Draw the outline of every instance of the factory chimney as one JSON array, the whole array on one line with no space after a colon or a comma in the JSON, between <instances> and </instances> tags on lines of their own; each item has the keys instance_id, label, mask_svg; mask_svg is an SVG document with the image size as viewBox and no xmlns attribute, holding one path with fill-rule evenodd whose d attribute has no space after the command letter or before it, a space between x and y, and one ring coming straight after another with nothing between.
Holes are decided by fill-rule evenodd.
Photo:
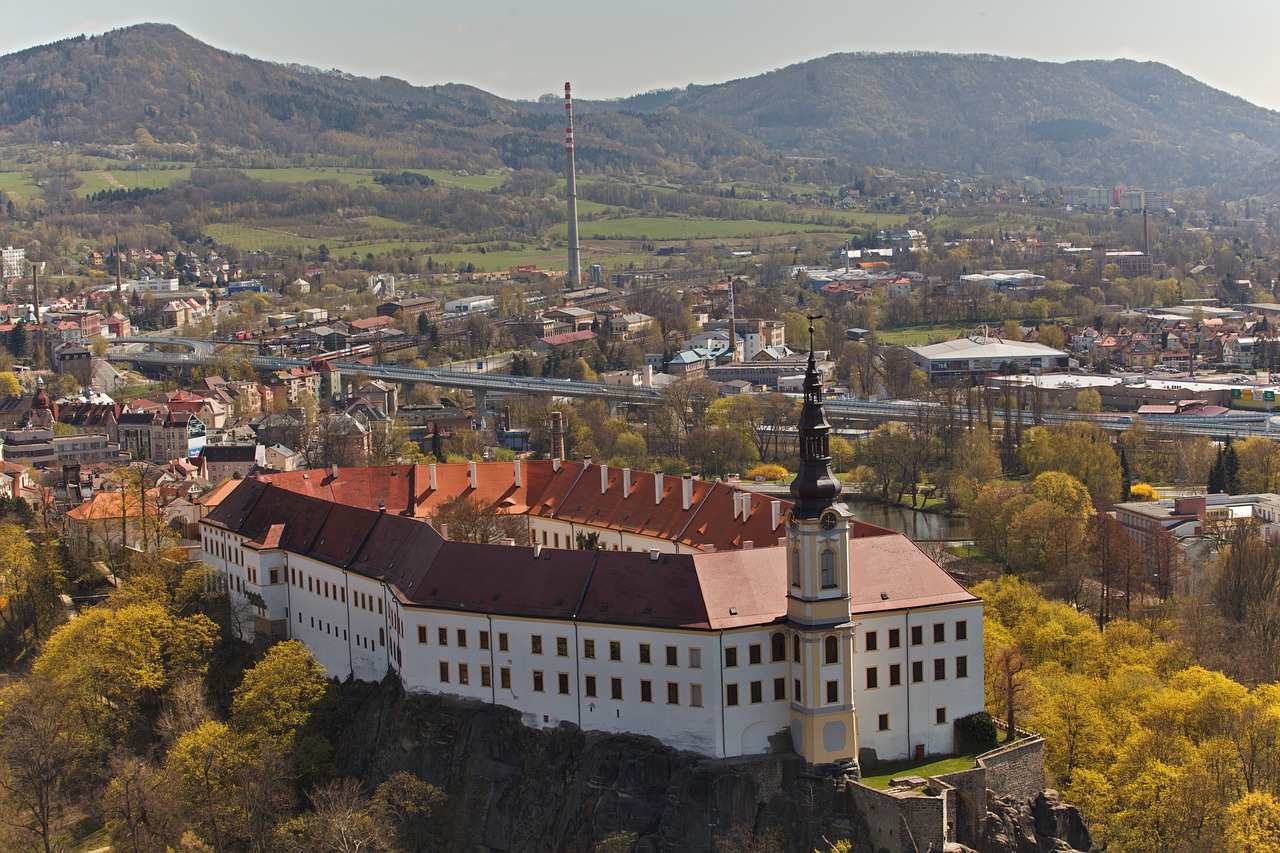
<instances>
[{"instance_id":1,"label":"factory chimney","mask_svg":"<svg viewBox=\"0 0 1280 853\"><path fill-rule=\"evenodd\" d=\"M121 266L120 245L118 235L115 240L115 275L118 300L123 301Z\"/></svg>"},{"instance_id":2,"label":"factory chimney","mask_svg":"<svg viewBox=\"0 0 1280 853\"><path fill-rule=\"evenodd\" d=\"M564 459L564 444L563 417L561 412L554 410L551 414L551 455L553 460L559 461Z\"/></svg>"},{"instance_id":3,"label":"factory chimney","mask_svg":"<svg viewBox=\"0 0 1280 853\"><path fill-rule=\"evenodd\" d=\"M568 251L568 286L573 290L581 285L580 251L578 231L574 144L571 91L570 82L565 82L566 135L565 139L567 192L568 208L568 231L567 235Z\"/></svg>"}]
</instances>

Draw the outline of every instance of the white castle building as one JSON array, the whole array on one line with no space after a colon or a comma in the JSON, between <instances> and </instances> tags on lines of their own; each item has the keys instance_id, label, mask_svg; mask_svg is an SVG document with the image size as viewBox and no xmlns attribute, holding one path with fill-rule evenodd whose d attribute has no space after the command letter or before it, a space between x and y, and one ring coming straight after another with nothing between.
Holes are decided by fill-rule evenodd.
<instances>
[{"instance_id":1,"label":"white castle building","mask_svg":"<svg viewBox=\"0 0 1280 853\"><path fill-rule=\"evenodd\" d=\"M791 748L813 764L899 758L953 751L953 720L984 709L982 605L901 534L855 521L836 500L841 489L831 470L820 382L811 356L800 425L801 472L791 488L793 505L719 484L562 461L405 466L288 473L245 479L202 522L203 559L218 572L249 634L302 640L332 676L377 681L394 672L409 691L439 693L516 708L529 726L552 727L566 721L589 730L653 736L674 747L726 758ZM452 541L428 521L438 503L463 493L528 519L531 544L476 544ZM573 550L578 532L598 532L603 550Z\"/></svg>"}]
</instances>

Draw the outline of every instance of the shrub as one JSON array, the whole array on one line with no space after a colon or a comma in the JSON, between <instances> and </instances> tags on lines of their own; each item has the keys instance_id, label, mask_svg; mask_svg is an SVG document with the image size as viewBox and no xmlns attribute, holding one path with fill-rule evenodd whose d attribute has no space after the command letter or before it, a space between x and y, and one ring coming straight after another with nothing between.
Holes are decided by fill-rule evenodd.
<instances>
[{"instance_id":1,"label":"shrub","mask_svg":"<svg viewBox=\"0 0 1280 853\"><path fill-rule=\"evenodd\" d=\"M1159 496L1155 489L1149 484L1140 482L1132 486L1130 490L1130 501L1152 501L1159 500Z\"/></svg>"},{"instance_id":2,"label":"shrub","mask_svg":"<svg viewBox=\"0 0 1280 853\"><path fill-rule=\"evenodd\" d=\"M996 746L997 730L994 721L987 712L983 711L955 719L954 726L956 749L958 753L966 754L986 752Z\"/></svg>"},{"instance_id":3,"label":"shrub","mask_svg":"<svg viewBox=\"0 0 1280 853\"><path fill-rule=\"evenodd\" d=\"M750 480L755 480L761 478L766 481L775 481L783 479L788 476L788 471L785 467L775 464L759 464L748 471L745 475L745 479Z\"/></svg>"}]
</instances>

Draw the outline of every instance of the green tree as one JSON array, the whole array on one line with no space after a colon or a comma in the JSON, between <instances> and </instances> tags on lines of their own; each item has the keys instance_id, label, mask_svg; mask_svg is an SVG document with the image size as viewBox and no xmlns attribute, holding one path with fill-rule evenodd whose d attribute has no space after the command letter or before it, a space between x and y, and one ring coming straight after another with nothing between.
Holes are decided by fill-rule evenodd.
<instances>
[{"instance_id":1,"label":"green tree","mask_svg":"<svg viewBox=\"0 0 1280 853\"><path fill-rule=\"evenodd\" d=\"M1076 396L1075 407L1078 412L1092 414L1097 414L1101 412L1102 404L1100 393L1096 389L1090 388L1080 389Z\"/></svg>"},{"instance_id":2,"label":"green tree","mask_svg":"<svg viewBox=\"0 0 1280 853\"><path fill-rule=\"evenodd\" d=\"M254 741L266 741L282 748L289 746L308 723L317 708L328 694L328 684L323 669L306 646L299 641L291 640L273 645L262 660L246 673L243 682L235 691L231 711L231 726Z\"/></svg>"}]
</instances>

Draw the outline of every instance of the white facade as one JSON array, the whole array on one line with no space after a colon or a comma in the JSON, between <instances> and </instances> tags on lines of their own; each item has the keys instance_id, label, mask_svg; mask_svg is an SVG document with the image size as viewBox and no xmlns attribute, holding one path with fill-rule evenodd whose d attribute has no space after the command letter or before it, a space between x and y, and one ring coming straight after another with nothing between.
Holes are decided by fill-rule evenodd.
<instances>
[{"instance_id":1,"label":"white facade","mask_svg":"<svg viewBox=\"0 0 1280 853\"><path fill-rule=\"evenodd\" d=\"M0 261L3 265L3 278L21 278L24 273L22 265L25 258L25 249L7 246L0 250Z\"/></svg>"}]
</instances>

